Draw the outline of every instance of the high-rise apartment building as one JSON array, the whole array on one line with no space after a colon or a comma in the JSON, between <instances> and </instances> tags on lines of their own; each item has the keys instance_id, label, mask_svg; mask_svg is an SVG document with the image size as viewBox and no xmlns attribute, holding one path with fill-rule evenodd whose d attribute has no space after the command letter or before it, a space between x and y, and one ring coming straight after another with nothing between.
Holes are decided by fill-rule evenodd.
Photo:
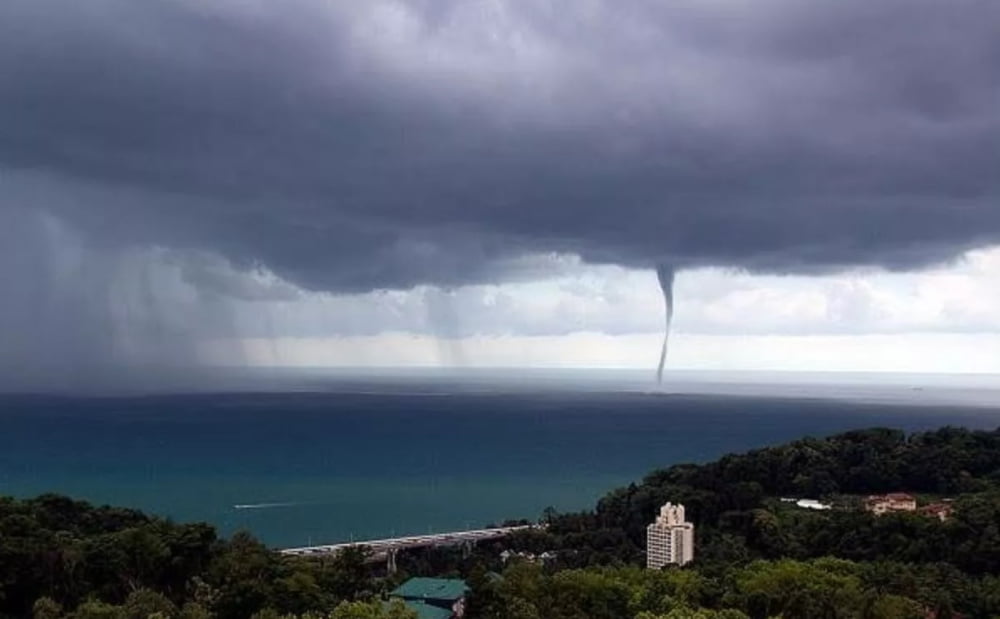
<instances>
[{"instance_id":1,"label":"high-rise apartment building","mask_svg":"<svg viewBox=\"0 0 1000 619\"><path fill-rule=\"evenodd\" d=\"M668 503L662 506L656 520L647 527L647 569L659 569L669 564L683 565L693 560L694 556L694 527L692 523L685 521L685 509L683 505Z\"/></svg>"}]
</instances>

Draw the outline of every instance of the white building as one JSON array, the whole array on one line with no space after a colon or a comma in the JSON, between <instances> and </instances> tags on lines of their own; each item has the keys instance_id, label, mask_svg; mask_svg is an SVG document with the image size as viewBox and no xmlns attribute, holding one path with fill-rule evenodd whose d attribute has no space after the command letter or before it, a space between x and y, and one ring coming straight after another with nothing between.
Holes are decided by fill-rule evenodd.
<instances>
[{"instance_id":1,"label":"white building","mask_svg":"<svg viewBox=\"0 0 1000 619\"><path fill-rule=\"evenodd\" d=\"M685 521L685 507L680 504L675 505L669 502L662 506L659 514L654 522L647 527L647 569L659 569L666 565L671 564L683 565L693 560L694 556L694 527L692 523Z\"/></svg>"},{"instance_id":2,"label":"white building","mask_svg":"<svg viewBox=\"0 0 1000 619\"><path fill-rule=\"evenodd\" d=\"M832 509L832 505L820 502L820 501L812 499L800 499L796 501L796 506L806 509L820 510L820 511Z\"/></svg>"}]
</instances>

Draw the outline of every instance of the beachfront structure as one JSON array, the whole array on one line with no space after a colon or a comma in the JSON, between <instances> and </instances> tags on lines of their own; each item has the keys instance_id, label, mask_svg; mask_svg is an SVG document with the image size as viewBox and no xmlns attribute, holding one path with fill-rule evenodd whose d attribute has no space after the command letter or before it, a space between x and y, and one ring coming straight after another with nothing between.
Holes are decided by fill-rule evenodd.
<instances>
[{"instance_id":1,"label":"beachfront structure","mask_svg":"<svg viewBox=\"0 0 1000 619\"><path fill-rule=\"evenodd\" d=\"M465 613L465 601L469 588L464 580L416 577L408 580L390 593L391 597L401 599L407 607L415 611L420 619L461 619Z\"/></svg>"},{"instance_id":2,"label":"beachfront structure","mask_svg":"<svg viewBox=\"0 0 1000 619\"><path fill-rule=\"evenodd\" d=\"M884 495L873 495L866 498L864 503L866 510L871 512L876 515L881 515L890 512L912 512L917 510L916 499L912 495L905 493L892 493Z\"/></svg>"},{"instance_id":3,"label":"beachfront structure","mask_svg":"<svg viewBox=\"0 0 1000 619\"><path fill-rule=\"evenodd\" d=\"M662 506L656 520L647 527L647 569L660 569L668 564L684 565L694 559L694 525L685 520L685 509L683 505L669 502Z\"/></svg>"}]
</instances>

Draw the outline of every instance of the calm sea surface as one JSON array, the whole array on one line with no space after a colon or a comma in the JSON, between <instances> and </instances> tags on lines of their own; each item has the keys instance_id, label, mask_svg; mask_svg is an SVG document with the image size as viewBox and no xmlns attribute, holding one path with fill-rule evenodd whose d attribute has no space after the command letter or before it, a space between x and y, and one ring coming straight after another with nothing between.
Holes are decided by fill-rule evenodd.
<instances>
[{"instance_id":1,"label":"calm sea surface","mask_svg":"<svg viewBox=\"0 0 1000 619\"><path fill-rule=\"evenodd\" d=\"M137 507L184 521L207 520L226 533L245 527L273 546L286 546L474 527L509 518L537 518L547 505L567 511L589 507L609 489L636 479L652 469L686 461L706 461L726 453L859 427L888 426L913 430L949 425L989 428L1000 426L1000 406L866 402L737 394L714 395L554 390L451 391L391 389L367 391L355 388L324 393L242 394L128 397L0 396L0 493L26 497L50 490L98 502Z\"/></svg>"}]
</instances>

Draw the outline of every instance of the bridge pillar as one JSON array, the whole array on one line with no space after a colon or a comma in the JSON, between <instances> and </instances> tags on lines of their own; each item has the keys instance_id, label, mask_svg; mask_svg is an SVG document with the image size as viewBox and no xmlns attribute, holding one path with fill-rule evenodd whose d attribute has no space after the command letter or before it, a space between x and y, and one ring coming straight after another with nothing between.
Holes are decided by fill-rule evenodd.
<instances>
[{"instance_id":1,"label":"bridge pillar","mask_svg":"<svg viewBox=\"0 0 1000 619\"><path fill-rule=\"evenodd\" d=\"M394 548L387 549L387 574L395 574L398 570L396 560L398 549Z\"/></svg>"}]
</instances>

